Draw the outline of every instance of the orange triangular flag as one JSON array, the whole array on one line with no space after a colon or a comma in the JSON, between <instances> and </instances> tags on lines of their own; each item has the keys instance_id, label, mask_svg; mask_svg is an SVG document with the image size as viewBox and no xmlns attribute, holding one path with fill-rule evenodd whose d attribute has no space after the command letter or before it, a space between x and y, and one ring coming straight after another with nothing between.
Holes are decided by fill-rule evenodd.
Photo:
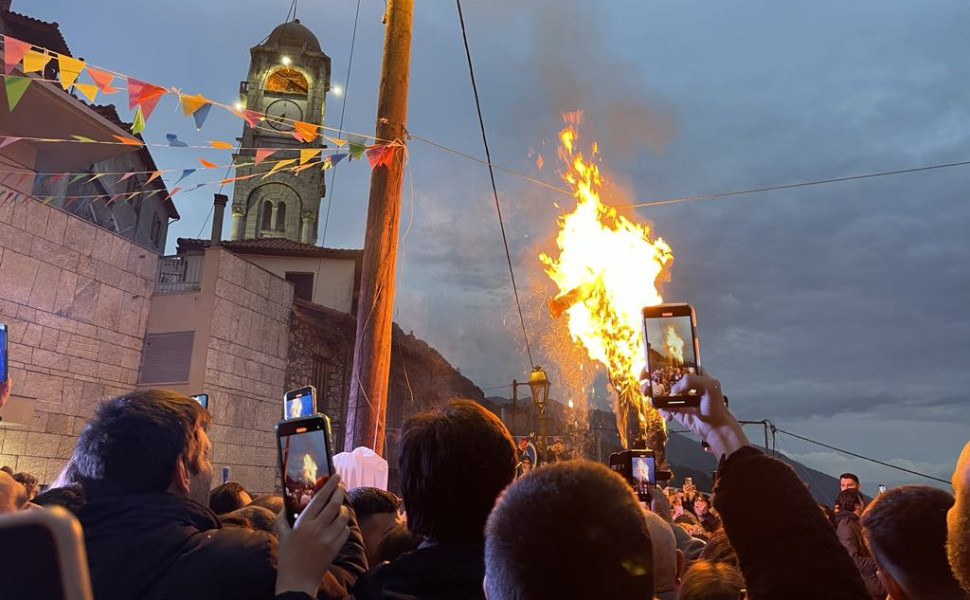
<instances>
[{"instance_id":1,"label":"orange triangular flag","mask_svg":"<svg viewBox=\"0 0 970 600\"><path fill-rule=\"evenodd\" d=\"M61 85L66 90L73 84L84 69L85 65L84 61L63 55L59 55L58 59L59 63Z\"/></svg>"},{"instance_id":2,"label":"orange triangular flag","mask_svg":"<svg viewBox=\"0 0 970 600\"><path fill-rule=\"evenodd\" d=\"M310 123L299 121L294 121L294 137L306 143L312 142L318 135L318 126Z\"/></svg>"},{"instance_id":3,"label":"orange triangular flag","mask_svg":"<svg viewBox=\"0 0 970 600\"><path fill-rule=\"evenodd\" d=\"M114 75L95 69L88 67L87 72L103 94L107 94L117 92L118 89L110 85L114 78Z\"/></svg>"},{"instance_id":4,"label":"orange triangular flag","mask_svg":"<svg viewBox=\"0 0 970 600\"><path fill-rule=\"evenodd\" d=\"M228 143L220 141L209 141L210 146L214 148L225 149L232 149L235 147Z\"/></svg>"},{"instance_id":5,"label":"orange triangular flag","mask_svg":"<svg viewBox=\"0 0 970 600\"><path fill-rule=\"evenodd\" d=\"M339 147L341 147L347 143L347 141L343 139L336 138L327 136L325 136L325 139L335 144Z\"/></svg>"},{"instance_id":6,"label":"orange triangular flag","mask_svg":"<svg viewBox=\"0 0 970 600\"><path fill-rule=\"evenodd\" d=\"M317 166L318 163L309 163L294 167L293 166L292 170L294 173L298 173L308 168Z\"/></svg>"},{"instance_id":7,"label":"orange triangular flag","mask_svg":"<svg viewBox=\"0 0 970 600\"><path fill-rule=\"evenodd\" d=\"M151 175L146 182L146 184L151 182L156 179L162 175L162 171L154 171Z\"/></svg>"},{"instance_id":8,"label":"orange triangular flag","mask_svg":"<svg viewBox=\"0 0 970 600\"><path fill-rule=\"evenodd\" d=\"M32 50L28 50L23 59L23 73L37 72L43 70L52 57L45 52L39 52Z\"/></svg>"},{"instance_id":9,"label":"orange triangular flag","mask_svg":"<svg viewBox=\"0 0 970 600\"><path fill-rule=\"evenodd\" d=\"M274 148L258 148L256 149L254 165L258 165L267 158L273 154L278 150Z\"/></svg>"},{"instance_id":10,"label":"orange triangular flag","mask_svg":"<svg viewBox=\"0 0 970 600\"><path fill-rule=\"evenodd\" d=\"M90 102L94 102L98 91L98 87L94 84L87 84L75 83L74 88L84 95Z\"/></svg>"},{"instance_id":11,"label":"orange triangular flag","mask_svg":"<svg viewBox=\"0 0 970 600\"><path fill-rule=\"evenodd\" d=\"M300 164L302 165L306 163L311 160L322 152L322 149L318 148L313 149L301 149L300 154Z\"/></svg>"},{"instance_id":12,"label":"orange triangular flag","mask_svg":"<svg viewBox=\"0 0 970 600\"><path fill-rule=\"evenodd\" d=\"M199 162L204 166L208 168L217 168L218 166L217 164L202 158L198 158Z\"/></svg>"},{"instance_id":13,"label":"orange triangular flag","mask_svg":"<svg viewBox=\"0 0 970 600\"><path fill-rule=\"evenodd\" d=\"M142 141L134 138L131 138L119 135L112 136L118 139L122 143L127 145L140 146L144 145Z\"/></svg>"},{"instance_id":14,"label":"orange triangular flag","mask_svg":"<svg viewBox=\"0 0 970 600\"><path fill-rule=\"evenodd\" d=\"M232 182L237 181L248 179L254 177L258 175L258 173L253 174L242 176L238 176L230 178L227 178L220 180L219 184L224 184Z\"/></svg>"},{"instance_id":15,"label":"orange triangular flag","mask_svg":"<svg viewBox=\"0 0 970 600\"><path fill-rule=\"evenodd\" d=\"M210 103L208 99L204 98L200 93L193 96L183 95L180 94L179 98L181 99L183 114L187 116L191 115L203 105Z\"/></svg>"},{"instance_id":16,"label":"orange triangular flag","mask_svg":"<svg viewBox=\"0 0 970 600\"><path fill-rule=\"evenodd\" d=\"M298 159L284 159L276 162L272 168L261 178L264 179L271 175L278 170L291 164L295 162Z\"/></svg>"}]
</instances>

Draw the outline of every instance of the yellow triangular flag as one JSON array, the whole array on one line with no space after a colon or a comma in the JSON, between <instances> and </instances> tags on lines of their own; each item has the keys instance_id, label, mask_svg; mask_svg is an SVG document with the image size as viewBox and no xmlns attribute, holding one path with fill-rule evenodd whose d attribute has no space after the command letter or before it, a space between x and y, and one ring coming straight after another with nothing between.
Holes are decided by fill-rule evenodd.
<instances>
[{"instance_id":1,"label":"yellow triangular flag","mask_svg":"<svg viewBox=\"0 0 970 600\"><path fill-rule=\"evenodd\" d=\"M58 56L61 82L62 87L66 90L72 85L83 70L85 66L84 61L61 55Z\"/></svg>"},{"instance_id":2,"label":"yellow triangular flag","mask_svg":"<svg viewBox=\"0 0 970 600\"><path fill-rule=\"evenodd\" d=\"M327 136L325 136L325 139L335 144L339 147L341 147L347 143L347 141L343 139L336 138Z\"/></svg>"},{"instance_id":3,"label":"yellow triangular flag","mask_svg":"<svg viewBox=\"0 0 970 600\"><path fill-rule=\"evenodd\" d=\"M272 168L260 179L264 179L268 177L278 170L291 164L295 162L298 159L287 159L285 160L281 160L276 162Z\"/></svg>"},{"instance_id":4,"label":"yellow triangular flag","mask_svg":"<svg viewBox=\"0 0 970 600\"><path fill-rule=\"evenodd\" d=\"M97 85L93 84L85 84L77 83L73 86L91 102L94 102L98 91Z\"/></svg>"},{"instance_id":5,"label":"yellow triangular flag","mask_svg":"<svg viewBox=\"0 0 970 600\"><path fill-rule=\"evenodd\" d=\"M315 149L301 149L300 154L300 164L302 165L306 163L311 160L322 152L323 149L317 148Z\"/></svg>"},{"instance_id":6,"label":"yellow triangular flag","mask_svg":"<svg viewBox=\"0 0 970 600\"><path fill-rule=\"evenodd\" d=\"M23 69L24 73L36 72L40 71L45 67L52 57L48 54L44 52L39 52L32 50L28 50L23 59Z\"/></svg>"},{"instance_id":7,"label":"yellow triangular flag","mask_svg":"<svg viewBox=\"0 0 970 600\"><path fill-rule=\"evenodd\" d=\"M200 93L193 96L183 95L179 95L182 105L182 109L185 116L191 115L203 105L210 103L208 99L204 98Z\"/></svg>"}]
</instances>

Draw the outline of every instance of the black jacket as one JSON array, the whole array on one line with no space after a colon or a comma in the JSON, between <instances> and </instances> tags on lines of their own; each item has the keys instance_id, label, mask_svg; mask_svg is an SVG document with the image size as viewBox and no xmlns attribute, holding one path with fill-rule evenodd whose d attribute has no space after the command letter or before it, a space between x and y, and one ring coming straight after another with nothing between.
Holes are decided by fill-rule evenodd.
<instances>
[{"instance_id":1,"label":"black jacket","mask_svg":"<svg viewBox=\"0 0 970 600\"><path fill-rule=\"evenodd\" d=\"M353 599L358 600L435 600L454 599L485 600L483 588L484 570L484 543L471 544L443 544L424 547L405 554L394 561L376 567L359 578L353 589Z\"/></svg>"},{"instance_id":2,"label":"black jacket","mask_svg":"<svg viewBox=\"0 0 970 600\"><path fill-rule=\"evenodd\" d=\"M860 518L855 513L848 511L840 511L835 518L837 535L840 541L856 565L871 597L878 599L885 599L886 595L876 574L877 564L865 544L862 533Z\"/></svg>"},{"instance_id":3,"label":"black jacket","mask_svg":"<svg viewBox=\"0 0 970 600\"><path fill-rule=\"evenodd\" d=\"M789 466L751 447L743 447L721 462L715 493L715 505L721 517L726 534L737 554L750 597L762 600L824 599L829 600L870 600L855 565L843 548L833 529L806 488Z\"/></svg>"},{"instance_id":4,"label":"black jacket","mask_svg":"<svg viewBox=\"0 0 970 600\"><path fill-rule=\"evenodd\" d=\"M95 600L162 599L239 600L273 599L275 590L277 554L277 540L267 533L238 528L222 528L216 516L207 508L182 496L164 492L157 493L102 497L89 500L77 513L83 530ZM354 521L350 538L322 584L326 596L339 596L345 593L367 566L359 531Z\"/></svg>"}]
</instances>

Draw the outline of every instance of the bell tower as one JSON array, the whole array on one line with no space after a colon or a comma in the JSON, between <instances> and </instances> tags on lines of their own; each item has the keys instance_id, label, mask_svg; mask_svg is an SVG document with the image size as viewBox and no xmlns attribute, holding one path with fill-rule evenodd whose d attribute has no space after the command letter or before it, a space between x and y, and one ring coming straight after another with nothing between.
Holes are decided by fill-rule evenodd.
<instances>
[{"instance_id":1,"label":"bell tower","mask_svg":"<svg viewBox=\"0 0 970 600\"><path fill-rule=\"evenodd\" d=\"M240 83L240 100L246 109L265 113L266 118L252 127L244 125L240 151L234 157L236 163L254 163L256 148L280 148L260 165L237 167L236 176L268 173L276 161L300 157L300 149L323 148L322 136L307 144L293 136L295 120L321 126L325 111L325 96L330 87L331 58L323 53L317 37L297 19L275 27L264 41L251 48L251 60L248 78ZM277 172L267 177L259 176L235 182L232 203L231 239L282 238L312 244L316 243L321 199L325 196L325 181L321 169L312 167L296 173L292 171Z\"/></svg>"}]
</instances>

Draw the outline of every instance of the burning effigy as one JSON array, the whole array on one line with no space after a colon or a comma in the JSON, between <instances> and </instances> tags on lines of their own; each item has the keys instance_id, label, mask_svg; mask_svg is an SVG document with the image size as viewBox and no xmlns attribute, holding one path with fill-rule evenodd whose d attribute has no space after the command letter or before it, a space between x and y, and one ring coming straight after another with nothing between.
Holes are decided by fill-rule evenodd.
<instances>
[{"instance_id":1,"label":"burning effigy","mask_svg":"<svg viewBox=\"0 0 970 600\"><path fill-rule=\"evenodd\" d=\"M598 148L594 141L588 158L577 148L580 113L569 113L560 136L559 158L564 167L561 176L574 192L576 208L558 218L560 228L556 240L559 255L540 253L539 258L547 274L558 287L558 293L548 304L552 317L567 319L569 335L574 343L581 345L589 357L604 367L614 393L613 404L620 440L625 447L654 449L659 468L666 468L664 448L666 441L665 422L639 391L639 374L645 363L641 323L641 308L664 302L656 286L667 274L673 259L671 248L660 238L652 239L650 227L632 221L601 201L600 196L604 181L597 163Z\"/></svg>"}]
</instances>

